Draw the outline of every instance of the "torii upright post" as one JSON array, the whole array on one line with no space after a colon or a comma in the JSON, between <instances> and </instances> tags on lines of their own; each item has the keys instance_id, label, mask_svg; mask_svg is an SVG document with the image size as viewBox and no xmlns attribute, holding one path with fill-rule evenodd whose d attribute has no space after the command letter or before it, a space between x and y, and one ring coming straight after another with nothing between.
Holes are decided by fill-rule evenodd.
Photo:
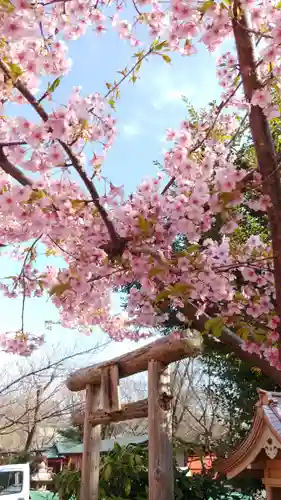
<instances>
[{"instance_id":1,"label":"torii upright post","mask_svg":"<svg viewBox=\"0 0 281 500\"><path fill-rule=\"evenodd\" d=\"M149 500L167 500L174 499L173 457L172 436L172 418L170 388L170 380L169 367L166 367L157 361L151 360L148 364L148 424L149 446Z\"/></svg>"},{"instance_id":2,"label":"torii upright post","mask_svg":"<svg viewBox=\"0 0 281 500\"><path fill-rule=\"evenodd\" d=\"M100 448L101 432L100 425L92 426L90 419L90 415L98 408L100 401L100 388L87 383L86 390L85 417L84 421L83 444L82 468L81 473L81 486L80 499L83 500L89 499L94 500L99 500L99 470Z\"/></svg>"},{"instance_id":3,"label":"torii upright post","mask_svg":"<svg viewBox=\"0 0 281 500\"><path fill-rule=\"evenodd\" d=\"M100 424L106 424L139 418L148 418L149 474L149 500L174 500L172 432L171 401L169 371L168 364L196 354L200 351L200 347L183 332L177 336L172 335L159 339L148 345L113 360L86 368L73 373L66 382L68 388L73 391L86 390L86 407L84 415L76 415L73 420L76 424L84 425L84 445L82 465L82 480L80 500L98 500L99 480ZM121 406L119 396L119 379L148 370L148 399L138 401ZM102 407L98 409L98 397Z\"/></svg>"}]
</instances>

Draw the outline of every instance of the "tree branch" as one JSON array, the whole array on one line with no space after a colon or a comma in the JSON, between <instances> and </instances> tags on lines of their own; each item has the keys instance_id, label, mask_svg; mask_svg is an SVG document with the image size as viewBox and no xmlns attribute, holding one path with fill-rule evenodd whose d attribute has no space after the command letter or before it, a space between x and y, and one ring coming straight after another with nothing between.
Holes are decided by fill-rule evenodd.
<instances>
[{"instance_id":1,"label":"tree branch","mask_svg":"<svg viewBox=\"0 0 281 500\"><path fill-rule=\"evenodd\" d=\"M255 354L250 354L242 349L243 343L242 339L228 328L224 326L219 341L228 346L230 350L240 358L248 363L249 367L257 367L261 369L263 373L267 375L279 385L281 386L281 371L270 365L266 359ZM208 314L204 313L197 317L197 307L189 301L184 308L184 313L191 322L193 327L203 334L205 331L205 322L211 318Z\"/></svg>"},{"instance_id":2,"label":"tree branch","mask_svg":"<svg viewBox=\"0 0 281 500\"><path fill-rule=\"evenodd\" d=\"M104 250L111 256L121 255L125 248L127 241L119 236L115 229L113 224L110 220L107 212L100 202L99 195L92 181L88 176L77 156L73 152L70 146L61 140L57 140L68 156L72 164L91 195L93 202L99 213L109 233L111 244L104 247ZM49 117L48 114L43 107L22 82L18 78L14 80L8 65L4 61L0 59L0 68L7 77L12 81L14 86L25 98L34 109L44 122L47 122ZM3 168L6 172L5 167L14 174L13 177L17 180L21 179L21 183L29 181L22 175L21 177L18 170L10 163L5 163ZM127 75L116 85L118 86L128 75ZM143 58L147 56L152 50L151 48L150 50ZM113 87L107 95L113 91L115 87Z\"/></svg>"},{"instance_id":3,"label":"tree branch","mask_svg":"<svg viewBox=\"0 0 281 500\"><path fill-rule=\"evenodd\" d=\"M0 395L7 392L10 388L27 378L41 373L52 368L60 366L64 362L82 355L88 354L96 350L107 346L110 341L109 341L102 344L86 350L80 351L76 353L65 356L57 361L51 362L41 368L35 369L18 377L0 389Z\"/></svg>"},{"instance_id":4,"label":"tree branch","mask_svg":"<svg viewBox=\"0 0 281 500\"><path fill-rule=\"evenodd\" d=\"M152 46L151 46L146 53L144 53L141 57L137 58L137 61L123 77L111 88L109 90L104 96L105 99L109 97L109 95L115 91L123 82L127 77L131 75L134 71L146 57L150 55L153 51L154 50Z\"/></svg>"},{"instance_id":5,"label":"tree branch","mask_svg":"<svg viewBox=\"0 0 281 500\"><path fill-rule=\"evenodd\" d=\"M32 94L25 85L21 82L19 78L15 79L12 74L8 65L4 61L0 59L0 68L4 74L8 79L12 81L14 87L20 92L36 111L45 123L48 119L48 114L41 105Z\"/></svg>"},{"instance_id":6,"label":"tree branch","mask_svg":"<svg viewBox=\"0 0 281 500\"><path fill-rule=\"evenodd\" d=\"M4 152L3 149L4 146L0 146L0 167L8 174L21 184L21 185L26 186L32 186L32 181L27 177L15 166L9 161Z\"/></svg>"},{"instance_id":7,"label":"tree branch","mask_svg":"<svg viewBox=\"0 0 281 500\"><path fill-rule=\"evenodd\" d=\"M21 320L21 331L24 335L24 315L25 311L26 291L26 287L25 278L26 280L25 272L25 268L27 264L29 258L32 256L33 250L38 242L39 242L43 235L43 233L41 233L33 242L31 246L29 248L26 254L21 271L19 276L19 280L22 279L23 295L22 303Z\"/></svg>"},{"instance_id":8,"label":"tree branch","mask_svg":"<svg viewBox=\"0 0 281 500\"><path fill-rule=\"evenodd\" d=\"M276 295L276 311L279 317L281 317L281 221L280 212L281 214L281 189L280 174L272 137L268 121L261 107L255 105L251 105L249 117L250 127L255 147L259 170L262 176L263 192L270 197L272 206L268 208L268 215L270 224L274 267L274 275ZM258 77L251 34L249 32L250 28L248 20L239 0L234 0L232 25L237 51L239 64L245 96L250 104L254 93L258 89L263 87ZM281 345L280 347L280 360L281 358Z\"/></svg>"},{"instance_id":9,"label":"tree branch","mask_svg":"<svg viewBox=\"0 0 281 500\"><path fill-rule=\"evenodd\" d=\"M26 145L28 144L24 141L12 141L8 142L0 142L0 146L1 148L6 147L12 147L17 146Z\"/></svg>"},{"instance_id":10,"label":"tree branch","mask_svg":"<svg viewBox=\"0 0 281 500\"><path fill-rule=\"evenodd\" d=\"M84 183L92 197L92 200L100 215L108 231L111 240L112 246L111 250L114 255L118 255L120 251L122 254L125 247L125 240L121 238L116 231L113 224L110 220L107 212L101 204L100 202L99 195L93 183L88 176L78 158L73 153L70 147L63 141L59 139L59 142L71 161L73 166Z\"/></svg>"}]
</instances>

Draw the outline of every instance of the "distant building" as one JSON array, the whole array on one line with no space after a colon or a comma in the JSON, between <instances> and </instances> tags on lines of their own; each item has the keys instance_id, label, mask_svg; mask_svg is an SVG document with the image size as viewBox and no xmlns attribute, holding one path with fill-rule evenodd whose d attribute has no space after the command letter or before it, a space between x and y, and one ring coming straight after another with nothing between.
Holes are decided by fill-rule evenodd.
<instances>
[{"instance_id":1,"label":"distant building","mask_svg":"<svg viewBox=\"0 0 281 500\"><path fill-rule=\"evenodd\" d=\"M49 447L39 450L48 458L48 467L52 468L54 473L62 470L64 466L69 466L74 469L79 470L82 464L83 443L77 443L65 440L57 440ZM140 436L127 436L118 438L102 440L101 443L101 453L107 452L113 449L115 443L117 443L121 446L126 446L130 444L148 444L148 435L142 435ZM176 459L179 467L184 467L187 457L185 457L184 450L180 448L176 448Z\"/></svg>"},{"instance_id":2,"label":"distant building","mask_svg":"<svg viewBox=\"0 0 281 500\"><path fill-rule=\"evenodd\" d=\"M52 468L54 473L56 473L62 470L64 466L69 466L74 469L77 470L81 469L82 463L83 444L63 439L55 441L51 446L40 450L48 459L48 467ZM147 434L142 436L130 436L118 438L102 440L101 443L101 453L107 452L113 449L116 442L121 446L126 446L130 444L144 444L148 442L148 438Z\"/></svg>"}]
</instances>

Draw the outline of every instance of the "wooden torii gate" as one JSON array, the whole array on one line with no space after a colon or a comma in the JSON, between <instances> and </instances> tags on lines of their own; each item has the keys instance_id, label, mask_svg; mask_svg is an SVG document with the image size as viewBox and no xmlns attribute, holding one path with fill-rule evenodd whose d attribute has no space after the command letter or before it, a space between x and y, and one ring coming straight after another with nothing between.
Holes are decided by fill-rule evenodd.
<instances>
[{"instance_id":1,"label":"wooden torii gate","mask_svg":"<svg viewBox=\"0 0 281 500\"><path fill-rule=\"evenodd\" d=\"M79 391L86 390L85 413L74 416L73 423L84 425L81 492L80 500L98 500L99 492L100 426L104 424L148 417L149 479L149 500L174 500L173 466L171 394L170 387L169 364L195 354L199 352L199 346L189 337L183 333L162 338L134 351L104 363L94 365L77 371L70 375L66 382L67 387L72 391ZM119 379L148 370L148 399L138 401L120 406Z\"/></svg>"}]
</instances>

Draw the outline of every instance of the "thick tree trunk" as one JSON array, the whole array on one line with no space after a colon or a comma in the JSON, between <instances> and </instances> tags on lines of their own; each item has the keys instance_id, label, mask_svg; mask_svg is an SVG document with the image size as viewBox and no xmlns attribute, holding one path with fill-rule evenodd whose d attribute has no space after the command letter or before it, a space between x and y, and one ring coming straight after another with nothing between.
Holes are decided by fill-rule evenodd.
<instances>
[{"instance_id":1,"label":"thick tree trunk","mask_svg":"<svg viewBox=\"0 0 281 500\"><path fill-rule=\"evenodd\" d=\"M36 422L32 427L30 431L28 433L25 444L24 449L25 452L27 452L29 451L35 434L36 428Z\"/></svg>"},{"instance_id":2,"label":"thick tree trunk","mask_svg":"<svg viewBox=\"0 0 281 500\"><path fill-rule=\"evenodd\" d=\"M41 392L40 388L37 388L36 393L36 402L35 406L32 421L33 419L32 425L28 433L24 448L24 451L28 452L30 448L37 428L38 420L38 416L41 403Z\"/></svg>"},{"instance_id":3,"label":"thick tree trunk","mask_svg":"<svg viewBox=\"0 0 281 500\"><path fill-rule=\"evenodd\" d=\"M251 131L255 147L259 170L262 176L262 180L263 192L270 197L272 207L268 209L268 214L270 225L272 241L275 285L276 293L276 309L277 313L281 318L281 191L280 174L272 137L268 121L262 110L259 106L251 106L249 118ZM250 27L247 16L243 11L239 0L234 0L233 5L233 19L232 23L238 58L245 96L250 104L254 91L262 87L262 85L258 77L257 66L254 55L254 49Z\"/></svg>"}]
</instances>

